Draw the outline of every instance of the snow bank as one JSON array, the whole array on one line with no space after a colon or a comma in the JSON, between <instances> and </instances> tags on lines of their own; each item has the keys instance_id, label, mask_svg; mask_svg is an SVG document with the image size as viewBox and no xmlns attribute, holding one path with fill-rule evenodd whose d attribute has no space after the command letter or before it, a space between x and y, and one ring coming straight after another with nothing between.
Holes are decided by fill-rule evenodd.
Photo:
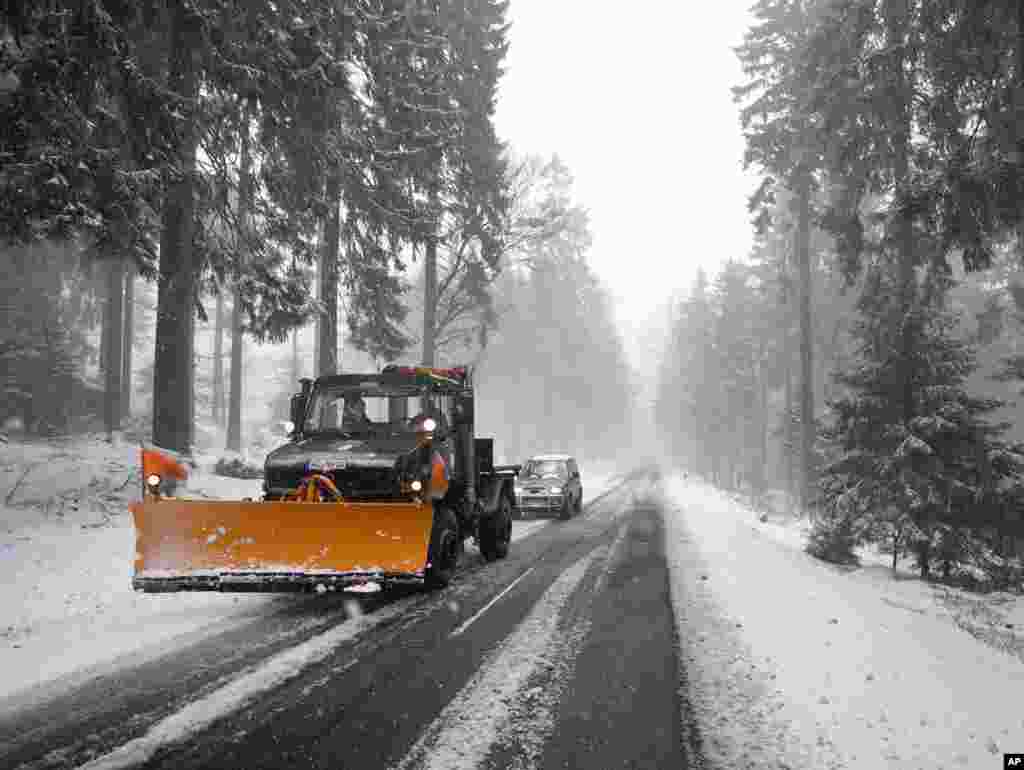
<instances>
[{"instance_id":1,"label":"snow bank","mask_svg":"<svg viewBox=\"0 0 1024 770\"><path fill-rule=\"evenodd\" d=\"M580 467L581 479L583 487L583 499L584 505L601 494L618 481L622 474L623 469L608 461L592 462L584 466L581 461Z\"/></svg>"},{"instance_id":2,"label":"snow bank","mask_svg":"<svg viewBox=\"0 0 1024 770\"><path fill-rule=\"evenodd\" d=\"M708 760L720 767L751 766L801 768L980 768L1000 766L1002 752L1020 751L1024 743L1024 714L1019 701L1024 688L1024 662L961 630L944 593L912 580L895 580L878 564L846 573L803 554L798 525L761 525L753 512L708 486L671 477L666 483L666 530L673 591L692 699ZM1002 616L1019 618L1020 604L1016 598Z\"/></svg>"},{"instance_id":3,"label":"snow bank","mask_svg":"<svg viewBox=\"0 0 1024 770\"><path fill-rule=\"evenodd\" d=\"M898 560L894 575L891 554L881 553L873 544L855 549L862 565L849 573L849 578L856 582L875 585L877 590L884 593L886 602L945 619L995 648L1009 652L1024 661L1024 597L1004 592L980 594L960 589L930 584L919 579L919 572L911 557L905 556ZM785 515L759 513L757 518L731 495L726 498L736 507L737 519L750 529L755 536L769 538L794 550L802 551L812 527L807 520Z\"/></svg>"}]
</instances>

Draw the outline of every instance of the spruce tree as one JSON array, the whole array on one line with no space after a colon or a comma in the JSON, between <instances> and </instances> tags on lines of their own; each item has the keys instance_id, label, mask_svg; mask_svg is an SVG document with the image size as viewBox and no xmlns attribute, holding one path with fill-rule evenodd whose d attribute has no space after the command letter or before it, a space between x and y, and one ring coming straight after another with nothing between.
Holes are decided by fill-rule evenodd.
<instances>
[{"instance_id":1,"label":"spruce tree","mask_svg":"<svg viewBox=\"0 0 1024 770\"><path fill-rule=\"evenodd\" d=\"M963 546L971 530L998 521L1005 500L1007 484L1020 476L1024 459L1000 437L1008 425L988 423L985 417L1003 403L967 394L965 382L976 366L972 348L956 335L957 317L946 305L946 294L953 281L939 269L926 270L917 300L907 313L898 292L901 281L891 266L876 266L870 271L858 309L862 315L853 332L860 345L858 364L835 378L850 393L829 403L835 418L823 433L835 454L824 470L820 484L827 515L818 523L809 551L836 560L859 542L886 541L894 550L913 549L922 575L927 577L937 552L946 574L964 557ZM913 338L907 356L906 337ZM844 547L832 548L840 540Z\"/></svg>"}]
</instances>

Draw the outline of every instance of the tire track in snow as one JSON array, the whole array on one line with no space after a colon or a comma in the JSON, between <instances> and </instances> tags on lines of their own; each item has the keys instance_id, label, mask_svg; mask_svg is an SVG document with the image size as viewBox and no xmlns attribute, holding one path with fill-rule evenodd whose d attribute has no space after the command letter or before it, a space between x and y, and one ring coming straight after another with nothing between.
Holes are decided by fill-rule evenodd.
<instances>
[{"instance_id":1,"label":"tire track in snow","mask_svg":"<svg viewBox=\"0 0 1024 770\"><path fill-rule=\"evenodd\" d=\"M178 743L223 717L243 707L259 694L277 687L300 674L307 667L323 660L340 645L407 610L408 601L399 601L368 616L357 617L303 643L280 653L219 689L188 705L154 725L145 734L82 766L79 770L119 770L143 764L154 756L158 750L168 745Z\"/></svg>"},{"instance_id":2,"label":"tire track in snow","mask_svg":"<svg viewBox=\"0 0 1024 770\"><path fill-rule=\"evenodd\" d=\"M574 659L589 628L585 606L567 628L561 628L562 611L595 563L604 563L593 590L602 589L614 553L625 537L629 523L623 523L613 543L599 546L573 564L558 577L523 621L425 731L394 770L459 770L479 767L495 747L512 745L520 767L533 767L554 724L554 712L566 684L572 676Z\"/></svg>"},{"instance_id":3,"label":"tire track in snow","mask_svg":"<svg viewBox=\"0 0 1024 770\"><path fill-rule=\"evenodd\" d=\"M511 718L498 743L502 753L511 757L511 769L516 770L531 770L537 767L543 755L544 748L555 728L558 708L568 685L575 673L577 657L591 629L593 619L590 611L593 599L604 591L621 545L625 540L630 526L628 522L621 524L614 540L603 555L603 564L594 586L583 605L575 609L575 619L570 622L564 634L555 636L547 653L548 669L536 672L521 690L520 695L511 707Z\"/></svg>"}]
</instances>

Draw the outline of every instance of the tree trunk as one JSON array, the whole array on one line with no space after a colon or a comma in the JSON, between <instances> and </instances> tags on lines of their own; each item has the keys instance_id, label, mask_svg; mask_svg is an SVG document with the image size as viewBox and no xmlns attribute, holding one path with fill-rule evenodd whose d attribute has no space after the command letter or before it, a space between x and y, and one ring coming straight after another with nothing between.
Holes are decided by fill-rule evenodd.
<instances>
[{"instance_id":1,"label":"tree trunk","mask_svg":"<svg viewBox=\"0 0 1024 770\"><path fill-rule=\"evenodd\" d=\"M121 410L122 420L131 418L133 388L133 353L135 314L134 310L135 296L135 285L137 268L133 262L129 262L125 267L124 315L122 353L122 383Z\"/></svg>"},{"instance_id":2,"label":"tree trunk","mask_svg":"<svg viewBox=\"0 0 1024 770\"><path fill-rule=\"evenodd\" d=\"M784 391L785 405L783 431L784 451L783 455L786 478L787 503L791 510L799 510L799 494L797 488L795 454L797 448L793 417L796 409L793 376L792 334L789 328L785 332L785 378Z\"/></svg>"},{"instance_id":3,"label":"tree trunk","mask_svg":"<svg viewBox=\"0 0 1024 770\"><path fill-rule=\"evenodd\" d=\"M226 447L230 452L241 453L241 417L243 364L242 304L240 294L236 288L233 303L231 324L230 393L226 442Z\"/></svg>"},{"instance_id":4,"label":"tree trunk","mask_svg":"<svg viewBox=\"0 0 1024 770\"><path fill-rule=\"evenodd\" d=\"M841 338L842 327L842 320L840 319L835 322L830 344L831 350L831 357L821 356L822 360L827 360L830 367L829 371L824 368L820 369L823 380L823 397L826 403L833 401L835 390L835 383L828 372L838 372L843 371L843 362Z\"/></svg>"},{"instance_id":5,"label":"tree trunk","mask_svg":"<svg viewBox=\"0 0 1024 770\"><path fill-rule=\"evenodd\" d=\"M321 301L325 307L325 312L321 317L319 332L319 362L318 376L336 374L338 370L337 350L338 346L338 289L339 275L338 271L340 228L340 200L341 190L340 179L336 173L332 173L327 182L325 194L330 206L329 211L324 222L324 238L321 247Z\"/></svg>"},{"instance_id":6,"label":"tree trunk","mask_svg":"<svg viewBox=\"0 0 1024 770\"><path fill-rule=\"evenodd\" d=\"M160 265L154 370L153 411L153 440L158 445L187 454L191 452L191 428L187 423L190 411L189 392L193 385L190 377L193 345L193 301L195 290L195 268L192 244L194 225L194 194L191 173L195 168L197 132L194 117L187 116L179 124L180 140L178 158L186 175L171 184L165 197L160 255ZM173 0L170 4L170 59L168 87L192 104L198 97L198 79L192 42L200 32L185 0Z\"/></svg>"},{"instance_id":7,"label":"tree trunk","mask_svg":"<svg viewBox=\"0 0 1024 770\"><path fill-rule=\"evenodd\" d=\"M769 426L768 422L769 406L768 382L766 370L767 363L766 340L762 337L760 342L758 376L758 411L759 465L757 475L758 484L757 495L759 499L763 499L769 485L768 466L768 444Z\"/></svg>"},{"instance_id":8,"label":"tree trunk","mask_svg":"<svg viewBox=\"0 0 1024 770\"><path fill-rule=\"evenodd\" d=\"M219 288L216 298L215 325L214 331L212 384L213 388L212 417L215 425L219 428L224 427L225 411L225 395L223 357L223 343L225 327L225 312L223 291Z\"/></svg>"},{"instance_id":9,"label":"tree trunk","mask_svg":"<svg viewBox=\"0 0 1024 770\"><path fill-rule=\"evenodd\" d=\"M104 286L103 303L104 301L104 315L100 322L100 328L99 349L97 363L97 372L99 376L103 378L105 388L105 376L107 368L107 359L109 355L109 338L110 328L106 318L106 286Z\"/></svg>"},{"instance_id":10,"label":"tree trunk","mask_svg":"<svg viewBox=\"0 0 1024 770\"><path fill-rule=\"evenodd\" d=\"M1015 74L1017 85L1014 93L1015 99L1015 105L1014 128L1018 132L1016 144L1018 174L1024 175L1024 2L1017 2L1017 30L1015 52ZM1017 227L1018 255L1019 263L1024 265L1024 198L1020 198L1019 203L1019 216L1021 220Z\"/></svg>"},{"instance_id":11,"label":"tree trunk","mask_svg":"<svg viewBox=\"0 0 1024 770\"><path fill-rule=\"evenodd\" d=\"M104 316L104 335L107 341L106 358L104 369L105 378L104 415L108 440L112 441L114 432L120 430L121 422L122 366L124 279L124 260L118 256L108 260L105 266L107 273L106 310Z\"/></svg>"},{"instance_id":12,"label":"tree trunk","mask_svg":"<svg viewBox=\"0 0 1024 770\"><path fill-rule=\"evenodd\" d=\"M318 314L314 319L311 330L313 339L313 377L318 376L320 369L320 329L322 325L322 317ZM322 281L323 273L322 266L318 264L316 268L316 277L315 281L316 291L316 295L319 299L323 294ZM322 237L318 247L322 252Z\"/></svg>"},{"instance_id":13,"label":"tree trunk","mask_svg":"<svg viewBox=\"0 0 1024 770\"><path fill-rule=\"evenodd\" d=\"M187 421L189 446L194 448L196 441L196 427L195 390L197 363L197 352L195 346L194 329L195 319L192 315L191 323L192 329L189 348L190 350L188 380L189 385L186 392L188 403Z\"/></svg>"},{"instance_id":14,"label":"tree trunk","mask_svg":"<svg viewBox=\"0 0 1024 770\"><path fill-rule=\"evenodd\" d=\"M292 334L292 382L297 384L301 376L301 370L299 354L299 329L296 328Z\"/></svg>"},{"instance_id":15,"label":"tree trunk","mask_svg":"<svg viewBox=\"0 0 1024 770\"><path fill-rule=\"evenodd\" d=\"M903 394L902 414L908 423L915 415L915 394L913 358L917 333L916 324L910 322L916 296L913 223L910 214L904 210L898 218L898 254L900 297L903 326L901 335ZM896 107L899 113L890 131L894 149L894 181L898 200L906 193L909 182L910 122L910 94L905 72L903 56L896 54L892 65ZM906 41L908 14L907 0L891 0L887 5L887 22L890 48L896 52Z\"/></svg>"},{"instance_id":16,"label":"tree trunk","mask_svg":"<svg viewBox=\"0 0 1024 770\"><path fill-rule=\"evenodd\" d=\"M109 340L110 327L105 314L100 322L100 328L99 351L97 364L98 372L103 375L106 371L110 345ZM94 271L91 276L91 280L96 296L106 298L108 294L108 280L107 265L104 261L94 266Z\"/></svg>"},{"instance_id":17,"label":"tree trunk","mask_svg":"<svg viewBox=\"0 0 1024 770\"><path fill-rule=\"evenodd\" d=\"M437 239L432 233L426 241L425 248L424 272L425 278L424 297L422 361L424 366L434 366L436 354L435 347L436 341L435 337L436 327L437 297Z\"/></svg>"},{"instance_id":18,"label":"tree trunk","mask_svg":"<svg viewBox=\"0 0 1024 770\"><path fill-rule=\"evenodd\" d=\"M798 220L796 249L799 274L801 387L800 396L801 431L800 470L800 508L809 514L811 505L812 495L815 430L813 367L813 353L814 335L812 326L811 305L812 288L810 262L810 176L805 171L801 176L798 187Z\"/></svg>"},{"instance_id":19,"label":"tree trunk","mask_svg":"<svg viewBox=\"0 0 1024 770\"><path fill-rule=\"evenodd\" d=\"M227 451L241 453L241 412L243 381L243 341L242 318L243 301L238 278L236 276L234 292L232 315L232 343L230 369L230 398L226 444ZM241 135L239 181L239 224L242 235L242 253L241 258L243 266L248 260L250 230L249 226L252 209L253 183L248 109L245 111L245 122Z\"/></svg>"}]
</instances>

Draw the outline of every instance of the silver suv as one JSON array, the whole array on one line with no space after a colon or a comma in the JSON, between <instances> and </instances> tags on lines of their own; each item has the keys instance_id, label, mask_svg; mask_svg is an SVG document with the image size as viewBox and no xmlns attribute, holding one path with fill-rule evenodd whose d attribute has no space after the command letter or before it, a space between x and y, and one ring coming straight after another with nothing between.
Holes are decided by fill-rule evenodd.
<instances>
[{"instance_id":1,"label":"silver suv","mask_svg":"<svg viewBox=\"0 0 1024 770\"><path fill-rule=\"evenodd\" d=\"M575 458L566 454L548 454L533 456L523 464L515 489L518 509L523 516L557 513L561 519L568 519L582 511L582 485L578 466Z\"/></svg>"}]
</instances>

